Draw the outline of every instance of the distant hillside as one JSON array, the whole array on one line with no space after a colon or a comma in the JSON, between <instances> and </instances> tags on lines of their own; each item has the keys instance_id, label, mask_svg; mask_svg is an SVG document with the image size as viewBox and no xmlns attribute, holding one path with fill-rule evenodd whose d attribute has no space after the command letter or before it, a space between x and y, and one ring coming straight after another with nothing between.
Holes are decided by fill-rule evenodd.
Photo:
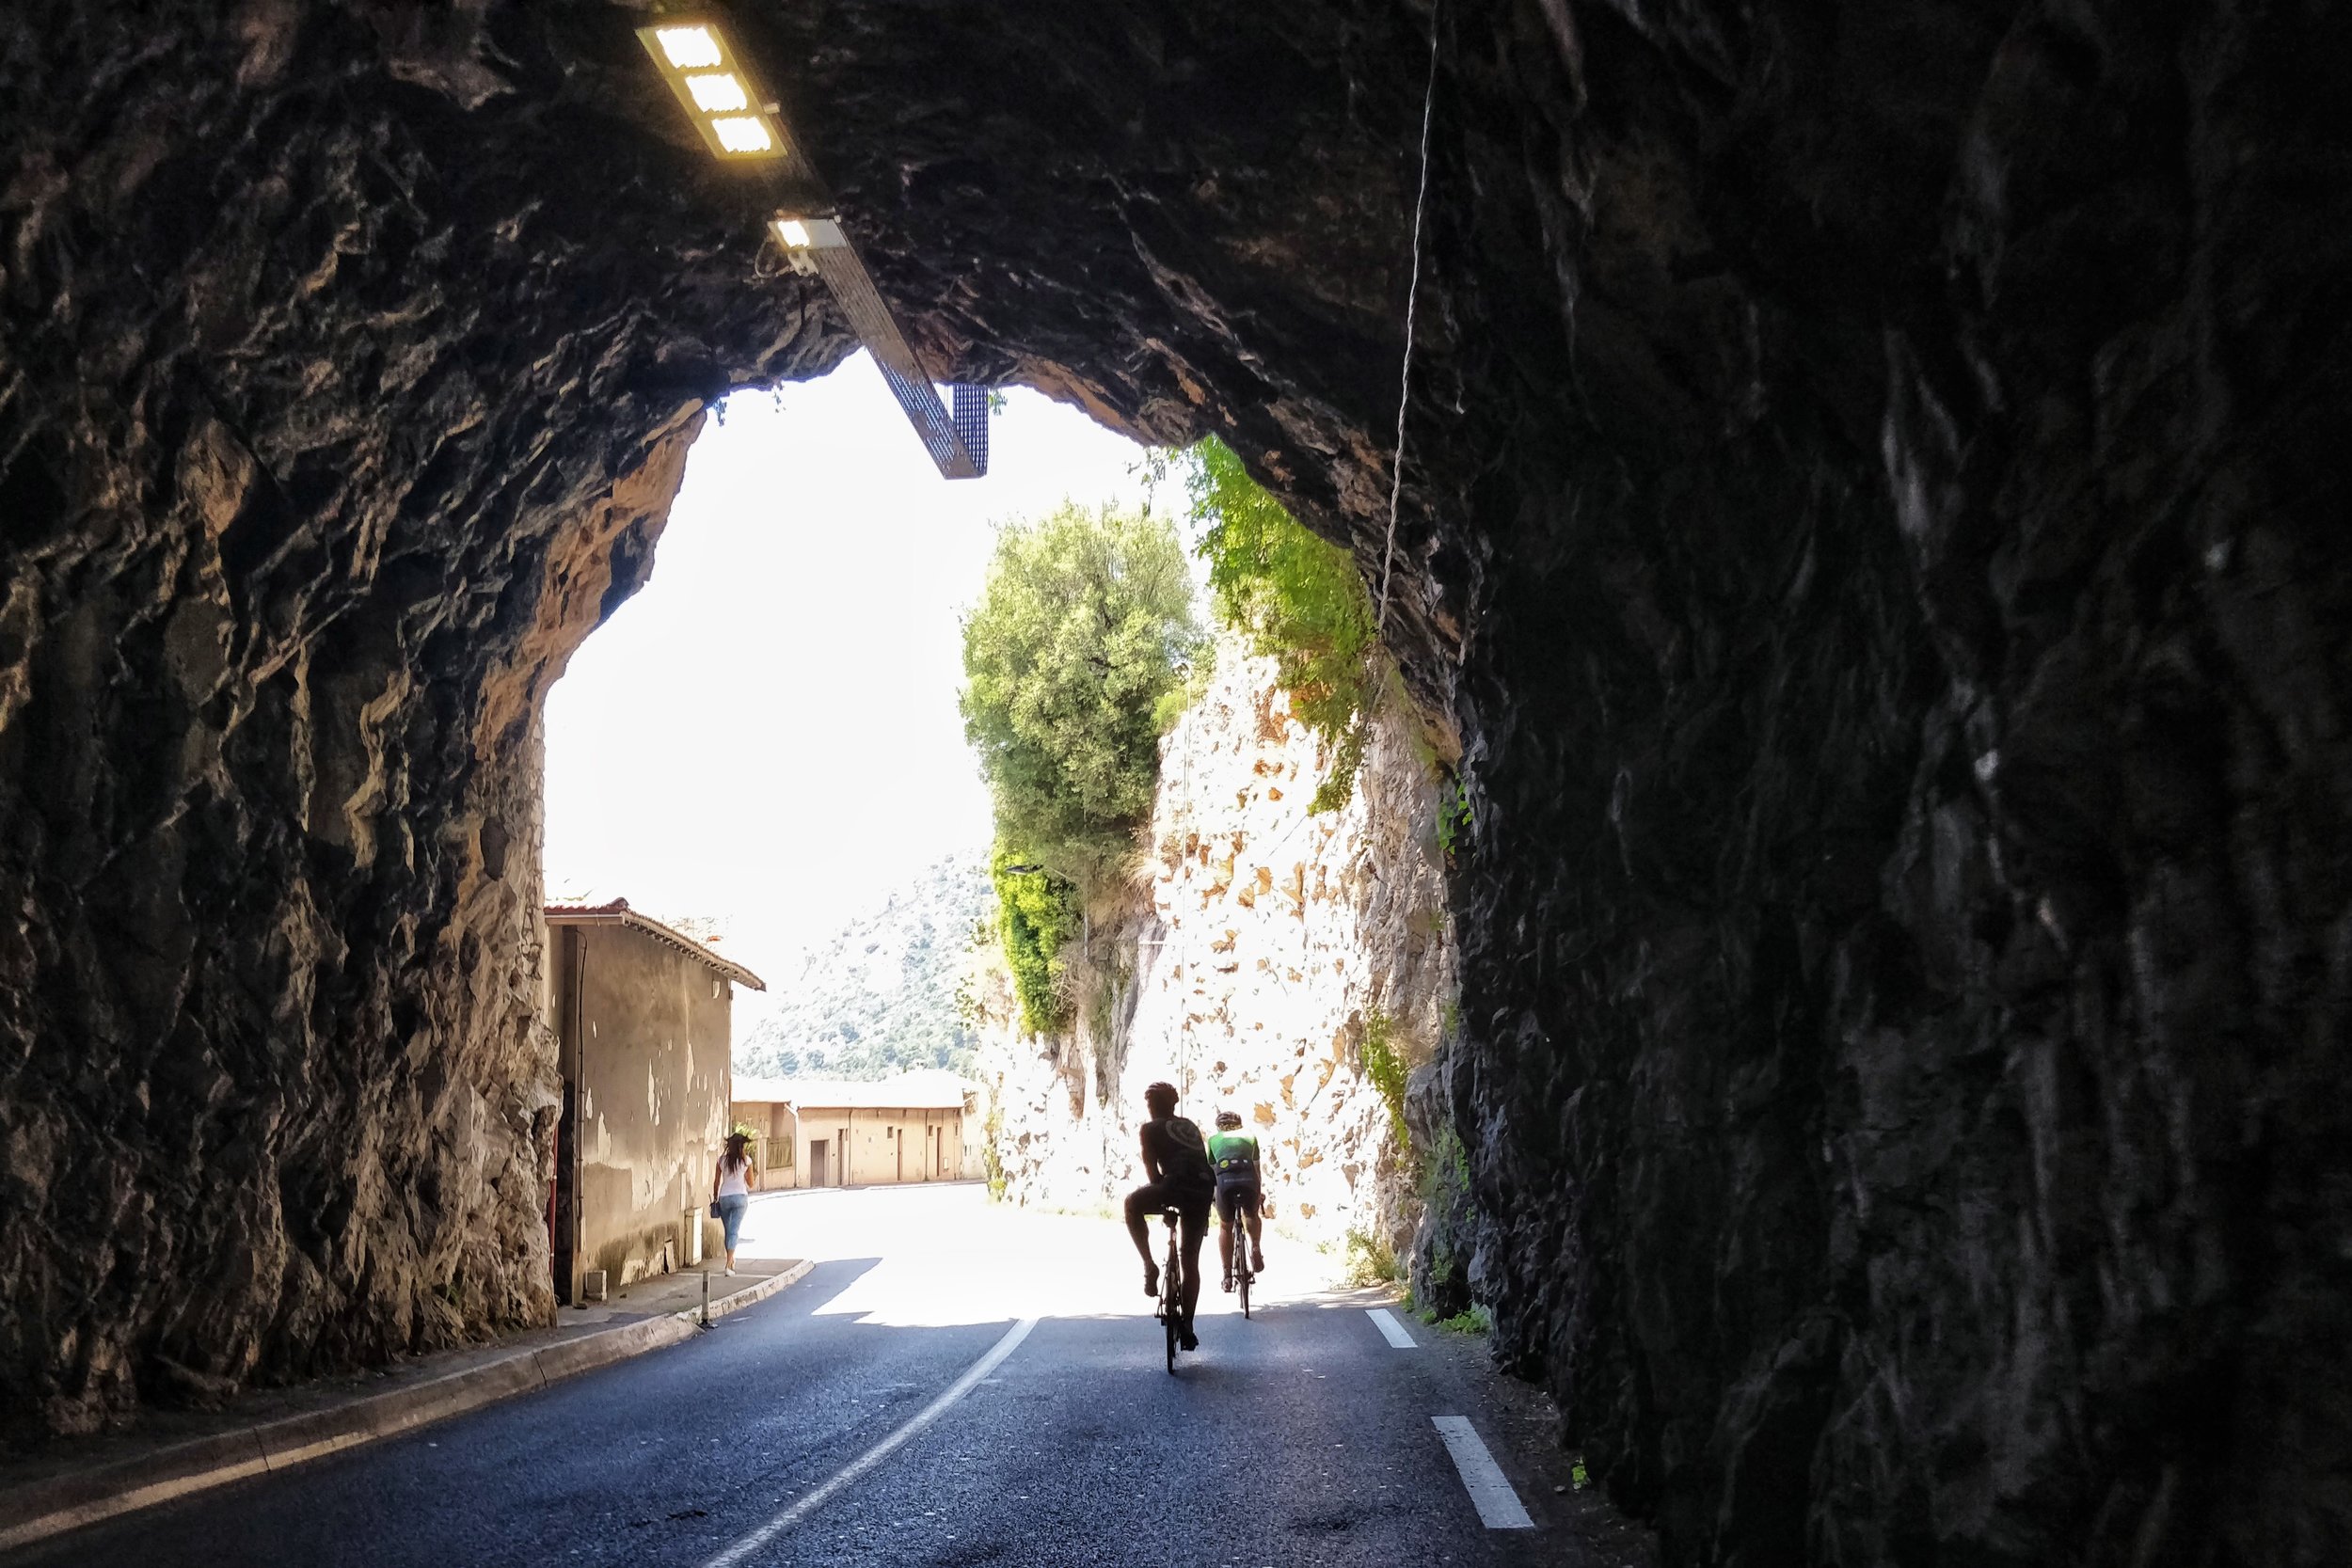
<instances>
[{"instance_id":1,"label":"distant hillside","mask_svg":"<svg viewBox=\"0 0 2352 1568\"><path fill-rule=\"evenodd\" d=\"M789 1076L803 1073L868 1080L913 1068L938 1067L968 1074L977 1038L956 1013L956 990L973 931L993 904L983 859L976 855L941 861L892 894L881 910L854 921L771 984L777 1006L734 1050L733 1066L739 1074Z\"/></svg>"}]
</instances>

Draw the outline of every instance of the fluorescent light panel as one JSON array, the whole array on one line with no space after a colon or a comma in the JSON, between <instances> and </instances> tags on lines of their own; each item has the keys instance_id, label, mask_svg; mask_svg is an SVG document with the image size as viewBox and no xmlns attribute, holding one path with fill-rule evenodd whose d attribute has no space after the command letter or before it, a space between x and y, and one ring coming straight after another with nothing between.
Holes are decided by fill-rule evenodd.
<instances>
[{"instance_id":1,"label":"fluorescent light panel","mask_svg":"<svg viewBox=\"0 0 2352 1568\"><path fill-rule=\"evenodd\" d=\"M682 20L639 29L638 37L715 156L728 162L773 159L785 155L785 140L780 123L759 106L763 97L737 60L724 34L713 22Z\"/></svg>"},{"instance_id":2,"label":"fluorescent light panel","mask_svg":"<svg viewBox=\"0 0 2352 1568\"><path fill-rule=\"evenodd\" d=\"M767 153L777 150L777 140L762 116L732 116L710 120L710 129L722 149L728 153L739 155Z\"/></svg>"},{"instance_id":3,"label":"fluorescent light panel","mask_svg":"<svg viewBox=\"0 0 2352 1568\"><path fill-rule=\"evenodd\" d=\"M749 95L740 78L730 72L704 72L687 75L685 80L690 95L700 109L712 114L748 110L750 106Z\"/></svg>"},{"instance_id":4,"label":"fluorescent light panel","mask_svg":"<svg viewBox=\"0 0 2352 1568\"><path fill-rule=\"evenodd\" d=\"M659 26L654 31L663 55L668 65L679 71L718 66L723 60L722 51L715 33L707 26Z\"/></svg>"}]
</instances>

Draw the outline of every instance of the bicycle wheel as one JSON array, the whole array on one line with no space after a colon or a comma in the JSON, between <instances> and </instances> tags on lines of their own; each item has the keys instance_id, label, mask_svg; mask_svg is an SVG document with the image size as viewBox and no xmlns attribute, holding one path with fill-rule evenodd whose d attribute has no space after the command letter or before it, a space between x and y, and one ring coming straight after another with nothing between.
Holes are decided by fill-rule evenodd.
<instances>
[{"instance_id":1,"label":"bicycle wheel","mask_svg":"<svg viewBox=\"0 0 2352 1568\"><path fill-rule=\"evenodd\" d=\"M1163 1274L1162 1321L1164 1324L1167 1371L1174 1374L1178 1351L1182 1296L1181 1254L1176 1242L1175 1226L1170 1222L1170 1243Z\"/></svg>"},{"instance_id":2,"label":"bicycle wheel","mask_svg":"<svg viewBox=\"0 0 2352 1568\"><path fill-rule=\"evenodd\" d=\"M1235 1276L1240 1305L1247 1322L1251 1316L1250 1291L1253 1275L1248 1268L1247 1257L1239 1255L1239 1249L1246 1237L1238 1237L1236 1241L1236 1262Z\"/></svg>"}]
</instances>

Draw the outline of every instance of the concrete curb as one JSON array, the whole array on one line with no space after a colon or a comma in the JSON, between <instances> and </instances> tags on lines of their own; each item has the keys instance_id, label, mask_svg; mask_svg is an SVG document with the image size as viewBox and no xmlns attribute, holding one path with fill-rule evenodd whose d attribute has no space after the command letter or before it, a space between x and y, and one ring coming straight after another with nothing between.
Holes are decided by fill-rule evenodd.
<instances>
[{"instance_id":1,"label":"concrete curb","mask_svg":"<svg viewBox=\"0 0 2352 1568\"><path fill-rule=\"evenodd\" d=\"M56 1477L0 1497L0 1551L12 1550L69 1530L251 1476L281 1471L315 1458L403 1433L696 1336L702 1310L699 1307L632 1322L537 1349L523 1350L405 1387L325 1409L201 1437L91 1470ZM714 1319L773 1296L806 1275L815 1265L805 1261L708 1304Z\"/></svg>"}]
</instances>

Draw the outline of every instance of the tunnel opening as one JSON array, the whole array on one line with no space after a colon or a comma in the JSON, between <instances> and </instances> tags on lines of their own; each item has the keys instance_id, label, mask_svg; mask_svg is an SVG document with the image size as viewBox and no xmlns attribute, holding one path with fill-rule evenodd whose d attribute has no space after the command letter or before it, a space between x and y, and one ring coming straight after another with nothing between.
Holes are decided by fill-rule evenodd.
<instances>
[{"instance_id":1,"label":"tunnel opening","mask_svg":"<svg viewBox=\"0 0 2352 1568\"><path fill-rule=\"evenodd\" d=\"M997 395L990 471L946 486L892 389L860 354L823 378L731 394L701 429L660 535L660 568L571 655L545 706L547 967L560 1095L549 1225L557 1303L574 1307L714 1254L694 1194L730 1131L745 1132L761 1191L842 1184L858 1173L845 1136L799 1142L803 1094L819 1082L962 1069L932 1038L981 914L971 889L985 882L991 816L957 709L964 620L980 593L999 530L1067 504L1144 506L1142 449L1023 388ZM639 974L629 942L593 923L619 913L744 972L724 976L723 1010ZM865 1180L959 1180L966 1157L924 1113L865 1155ZM943 900L912 928L855 938L902 900ZM652 1075L651 1093L626 1092L638 1071Z\"/></svg>"},{"instance_id":2,"label":"tunnel opening","mask_svg":"<svg viewBox=\"0 0 2352 1568\"><path fill-rule=\"evenodd\" d=\"M1462 754L1472 844L1453 873L1465 989L1460 1040L1422 1096L1466 1149L1463 1250L1509 1363L1548 1382L1601 1482L1659 1523L1671 1560L2328 1560L2344 1556L2341 1057L2345 978L2343 462L2352 217L2325 63L2352 56L2342 17L2230 4L2137 16L2022 6L1645 8L1518 0L1441 13L1423 308L1389 644ZM0 594L0 997L9 1054L0 1064L0 1385L14 1442L546 1316L542 1163L557 1117L532 1028L528 842L546 673L642 573L703 409L727 390L830 370L851 340L815 287L762 270L772 204L711 163L615 6L326 11L271 3L9 21L0 106L0 494L9 504ZM888 7L741 7L743 47L788 107L918 350L967 385L1030 384L1159 445L1215 430L1316 530L1378 560L1427 12L1406 5Z\"/></svg>"}]
</instances>

